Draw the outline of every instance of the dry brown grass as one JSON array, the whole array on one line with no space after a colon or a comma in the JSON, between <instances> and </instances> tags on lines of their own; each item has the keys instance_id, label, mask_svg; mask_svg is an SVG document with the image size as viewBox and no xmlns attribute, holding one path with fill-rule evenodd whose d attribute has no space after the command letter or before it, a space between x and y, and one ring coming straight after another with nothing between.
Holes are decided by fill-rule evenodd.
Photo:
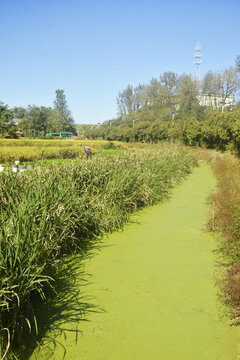
<instances>
[{"instance_id":1,"label":"dry brown grass","mask_svg":"<svg viewBox=\"0 0 240 360\"><path fill-rule=\"evenodd\" d=\"M214 209L214 222L212 219L209 221L211 229L216 231L220 234L218 246L219 260L222 266L221 274L223 274L218 282L221 290L221 297L224 303L228 305L232 323L240 324L240 160L228 153L224 154L218 152L200 148L195 151L195 155L201 160L210 163L218 180L217 188L215 193L212 197L212 201Z\"/></svg>"}]
</instances>

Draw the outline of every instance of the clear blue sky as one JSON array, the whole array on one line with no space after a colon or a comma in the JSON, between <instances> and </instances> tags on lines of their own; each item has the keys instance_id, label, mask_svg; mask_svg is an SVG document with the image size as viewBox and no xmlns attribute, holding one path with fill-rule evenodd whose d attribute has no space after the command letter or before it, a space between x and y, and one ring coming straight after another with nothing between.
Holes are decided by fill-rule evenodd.
<instances>
[{"instance_id":1,"label":"clear blue sky","mask_svg":"<svg viewBox=\"0 0 240 360\"><path fill-rule=\"evenodd\" d=\"M197 41L202 45L203 61L200 72L202 76L209 70L217 71L233 65L237 56L240 55L240 0L203 0L199 1L189 0L91 0L0 0L0 42L1 46L0 65L0 100L10 106L21 106L25 107L29 104L52 106L56 89L64 89L68 103L76 123L98 123L117 115L116 96L129 84L136 86L139 82L146 83L153 77L157 77L165 71L194 74L193 60L194 48Z\"/></svg>"}]
</instances>

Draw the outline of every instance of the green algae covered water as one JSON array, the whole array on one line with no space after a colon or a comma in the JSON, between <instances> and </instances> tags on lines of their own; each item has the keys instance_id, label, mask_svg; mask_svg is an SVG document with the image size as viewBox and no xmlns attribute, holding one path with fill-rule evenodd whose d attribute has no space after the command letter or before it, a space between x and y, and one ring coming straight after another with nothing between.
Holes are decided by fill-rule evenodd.
<instances>
[{"instance_id":1,"label":"green algae covered water","mask_svg":"<svg viewBox=\"0 0 240 360\"><path fill-rule=\"evenodd\" d=\"M173 190L171 199L160 205L148 208L140 212L137 217L137 222L129 224L123 232L114 233L104 240L105 245L98 254L85 262L86 271L89 275L90 283L84 288L84 292L92 297L91 302L103 310L87 312L85 320L78 323L67 320L62 327L66 331L55 338L53 329L46 334L46 339L54 338L54 347L49 343L33 353L30 359L47 360L45 359L87 360L233 360L238 358L238 346L239 340L237 328L229 326L226 319L219 319L217 297L213 281L214 267L214 241L210 234L201 231L202 226L208 215L209 208L206 203L206 198L214 187L215 181L208 165L201 165L179 186ZM75 330L77 326L79 332L77 338Z\"/></svg>"}]
</instances>

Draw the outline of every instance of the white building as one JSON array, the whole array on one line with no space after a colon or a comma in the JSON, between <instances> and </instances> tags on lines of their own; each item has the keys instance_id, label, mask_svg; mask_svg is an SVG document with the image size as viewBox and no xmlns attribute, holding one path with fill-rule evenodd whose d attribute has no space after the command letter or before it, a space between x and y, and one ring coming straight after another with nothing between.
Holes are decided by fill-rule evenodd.
<instances>
[{"instance_id":1,"label":"white building","mask_svg":"<svg viewBox=\"0 0 240 360\"><path fill-rule=\"evenodd\" d=\"M234 104L234 96L229 96L223 97L219 95L200 94L197 97L198 100L200 105L203 106L209 106L214 108L215 109L227 106L233 106Z\"/></svg>"}]
</instances>

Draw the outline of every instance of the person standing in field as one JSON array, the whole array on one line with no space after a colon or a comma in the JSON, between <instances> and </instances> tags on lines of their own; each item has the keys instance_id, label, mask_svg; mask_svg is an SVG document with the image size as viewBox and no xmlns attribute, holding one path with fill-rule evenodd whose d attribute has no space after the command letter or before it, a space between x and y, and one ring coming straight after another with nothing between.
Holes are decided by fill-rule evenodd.
<instances>
[{"instance_id":1,"label":"person standing in field","mask_svg":"<svg viewBox=\"0 0 240 360\"><path fill-rule=\"evenodd\" d=\"M82 149L83 148L86 155L86 159L87 161L90 157L90 161L92 158L92 152L90 147L85 145L86 146L82 145Z\"/></svg>"}]
</instances>

